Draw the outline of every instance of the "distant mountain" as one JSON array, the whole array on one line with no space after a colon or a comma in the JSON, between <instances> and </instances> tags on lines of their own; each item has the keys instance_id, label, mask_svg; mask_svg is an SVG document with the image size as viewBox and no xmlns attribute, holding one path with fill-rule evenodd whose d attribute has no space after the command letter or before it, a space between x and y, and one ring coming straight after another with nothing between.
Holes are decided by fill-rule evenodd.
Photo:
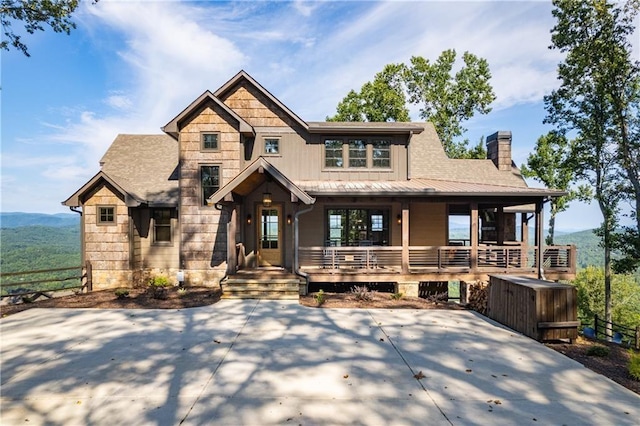
<instances>
[{"instance_id":1,"label":"distant mountain","mask_svg":"<svg viewBox=\"0 0 640 426\"><path fill-rule=\"evenodd\" d=\"M0 228L12 228L28 226L66 227L79 225L80 221L80 215L71 213L48 214L36 213L6 212L0 212Z\"/></svg>"}]
</instances>

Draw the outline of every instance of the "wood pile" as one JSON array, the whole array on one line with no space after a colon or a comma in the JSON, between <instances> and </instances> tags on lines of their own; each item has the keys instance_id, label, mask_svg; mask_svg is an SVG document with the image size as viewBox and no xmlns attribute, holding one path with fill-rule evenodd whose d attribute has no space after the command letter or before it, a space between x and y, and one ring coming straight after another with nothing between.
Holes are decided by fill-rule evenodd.
<instances>
[{"instance_id":1,"label":"wood pile","mask_svg":"<svg viewBox=\"0 0 640 426\"><path fill-rule=\"evenodd\" d=\"M467 283L468 287L467 289L468 295L468 307L484 315L487 313L487 308L489 292L489 281L476 281Z\"/></svg>"}]
</instances>

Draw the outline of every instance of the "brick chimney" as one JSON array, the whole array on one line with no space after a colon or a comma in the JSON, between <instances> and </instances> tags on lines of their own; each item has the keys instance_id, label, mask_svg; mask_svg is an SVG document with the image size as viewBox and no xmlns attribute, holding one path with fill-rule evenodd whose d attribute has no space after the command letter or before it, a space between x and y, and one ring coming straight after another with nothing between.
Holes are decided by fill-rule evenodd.
<instances>
[{"instance_id":1,"label":"brick chimney","mask_svg":"<svg viewBox=\"0 0 640 426\"><path fill-rule=\"evenodd\" d=\"M502 171L509 171L512 169L511 148L512 135L510 131L499 131L487 137L486 143L487 149L487 158L493 161L497 168Z\"/></svg>"}]
</instances>

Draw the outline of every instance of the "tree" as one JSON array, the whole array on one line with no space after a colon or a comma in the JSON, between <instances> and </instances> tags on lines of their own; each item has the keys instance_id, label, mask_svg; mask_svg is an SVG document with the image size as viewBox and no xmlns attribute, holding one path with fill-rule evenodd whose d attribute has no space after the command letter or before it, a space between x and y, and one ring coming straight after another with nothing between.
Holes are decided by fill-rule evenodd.
<instances>
[{"instance_id":1,"label":"tree","mask_svg":"<svg viewBox=\"0 0 640 426\"><path fill-rule=\"evenodd\" d=\"M71 15L77 8L79 4L79 0L0 0L0 22L2 26L5 39L0 42L0 48L7 51L11 46L23 52L26 56L30 56L26 44L22 42L21 36L16 34L13 30L12 24L19 21L24 23L24 28L28 34L32 34L38 31L44 31L44 25L48 25L56 32L61 32L69 34L71 30L76 28L76 24L71 19ZM94 3L99 0L93 0Z\"/></svg>"},{"instance_id":2,"label":"tree","mask_svg":"<svg viewBox=\"0 0 640 426\"><path fill-rule=\"evenodd\" d=\"M389 64L384 67L383 71L377 74L372 82L365 83L359 92L351 90L337 106L337 113L332 117L327 117L327 121L409 121L409 112L406 106L407 101L421 105L420 117L432 123L442 142L445 150L450 158L486 158L486 153L481 139L478 145L470 148L468 139L457 142L453 140L463 135L466 130L461 124L478 112L484 114L492 111L489 106L495 97L489 81L491 77L487 61L467 52L463 54L464 66L453 75L453 69L456 59L456 50L445 50L433 64L423 57L412 57L410 66L402 64Z\"/></svg>"},{"instance_id":3,"label":"tree","mask_svg":"<svg viewBox=\"0 0 640 426\"><path fill-rule=\"evenodd\" d=\"M585 201L591 197L591 191L587 185L581 185L576 188L572 188L572 184L575 180L575 171L571 153L572 144L562 133L551 131L537 140L534 152L529 155L526 164L521 165L521 173L528 178L533 178L543 183L548 187L566 191L567 195L554 198L550 201L549 233L546 239L546 245L554 245L555 220L558 213L565 211L568 207L570 202L577 199Z\"/></svg>"},{"instance_id":4,"label":"tree","mask_svg":"<svg viewBox=\"0 0 640 426\"><path fill-rule=\"evenodd\" d=\"M605 266L604 272L605 318L611 321L611 253L617 240L616 231L620 212L619 205L622 199L635 197L636 213L639 192L635 192L634 174L639 166L637 161L631 165L629 159L634 155L626 152L634 147L630 135L637 131L637 118L632 111L637 111L638 85L638 65L630 60L631 47L628 41L634 30L632 24L635 10L630 2L624 8L604 0L577 1L573 0L554 0L553 14L557 21L552 31L552 49L557 49L566 54L566 59L557 67L561 86L545 99L548 115L545 121L557 125L562 132L572 131L578 134L573 152L576 168L576 177L587 180L593 187L604 220L598 232L604 248Z\"/></svg>"},{"instance_id":5,"label":"tree","mask_svg":"<svg viewBox=\"0 0 640 426\"><path fill-rule=\"evenodd\" d=\"M374 80L363 85L359 93L352 90L346 96L338 105L336 115L332 117L327 117L327 121L346 121L359 122L363 121L376 122L385 122L389 121L406 122L410 120L409 112L406 106L406 100L401 81L404 65L398 64L387 64L383 70L375 75Z\"/></svg>"},{"instance_id":6,"label":"tree","mask_svg":"<svg viewBox=\"0 0 640 426\"><path fill-rule=\"evenodd\" d=\"M467 151L468 141L456 142L453 140L463 135L467 131L461 124L472 117L475 113L486 114L491 111L490 105L496 98L490 83L491 75L487 61L468 52L464 52L463 57L464 66L454 74L452 74L456 56L455 50L450 49L443 52L434 63L422 57L411 57L411 66L407 70L405 76L410 102L421 105L420 112L420 117L433 124L439 136L448 155L453 158L464 158Z\"/></svg>"}]
</instances>

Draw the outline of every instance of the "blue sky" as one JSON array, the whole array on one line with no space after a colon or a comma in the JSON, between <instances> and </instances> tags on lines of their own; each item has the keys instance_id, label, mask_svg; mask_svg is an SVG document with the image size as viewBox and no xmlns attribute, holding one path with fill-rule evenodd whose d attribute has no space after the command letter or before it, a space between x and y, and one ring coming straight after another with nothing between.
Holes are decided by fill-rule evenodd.
<instances>
[{"instance_id":1,"label":"blue sky","mask_svg":"<svg viewBox=\"0 0 640 426\"><path fill-rule=\"evenodd\" d=\"M454 1L371 2L357 1L335 2L240 2L114 1L102 0L96 5L83 1L74 18L78 28L69 36L48 31L24 36L32 56L28 58L16 51L2 52L2 85L1 210L50 213L69 212L60 204L99 170L99 160L118 133L155 133L205 90L215 90L242 68L303 119L315 122L335 113L335 107L350 89L358 89L387 63L408 62L410 57L420 55L433 60L444 50L469 51L488 60L497 99L490 114L467 121L467 137L473 142L500 129L513 131L513 159L519 165L525 161L537 138L550 129L542 124L545 113L542 97L557 86L555 69L562 57L559 52L548 49L553 21L550 2ZM601 221L596 205L575 204L557 218L557 228L571 230L596 227ZM416 107L411 118L419 121Z\"/></svg>"}]
</instances>

